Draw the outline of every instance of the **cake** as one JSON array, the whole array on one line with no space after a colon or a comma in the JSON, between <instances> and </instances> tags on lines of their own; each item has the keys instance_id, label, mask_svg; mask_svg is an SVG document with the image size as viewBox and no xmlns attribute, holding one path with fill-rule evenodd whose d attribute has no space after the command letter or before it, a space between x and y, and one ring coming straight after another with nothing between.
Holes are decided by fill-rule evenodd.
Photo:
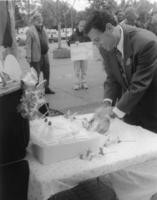
<instances>
[{"instance_id":1,"label":"cake","mask_svg":"<svg viewBox=\"0 0 157 200\"><path fill-rule=\"evenodd\" d=\"M101 146L105 136L99 134L95 132L89 131L84 128L82 124L82 120L76 118L75 120L61 116L57 117L49 117L42 119L37 119L30 121L30 131L32 146L32 151L35 157L43 164L48 164L68 159L73 158L88 151L94 152L98 151L99 147Z\"/></svg>"}]
</instances>

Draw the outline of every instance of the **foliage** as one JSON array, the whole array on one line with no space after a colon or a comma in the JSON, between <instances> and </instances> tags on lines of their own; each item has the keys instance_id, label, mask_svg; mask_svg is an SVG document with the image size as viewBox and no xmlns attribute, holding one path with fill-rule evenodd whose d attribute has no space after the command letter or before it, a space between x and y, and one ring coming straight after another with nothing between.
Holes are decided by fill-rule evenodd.
<instances>
[{"instance_id":1,"label":"foliage","mask_svg":"<svg viewBox=\"0 0 157 200\"><path fill-rule=\"evenodd\" d=\"M88 0L90 4L90 9L93 10L101 10L106 9L113 13L116 11L118 6L115 0Z\"/></svg>"},{"instance_id":2,"label":"foliage","mask_svg":"<svg viewBox=\"0 0 157 200\"><path fill-rule=\"evenodd\" d=\"M44 21L44 25L48 28L55 28L57 29L58 22L60 22L62 28L67 27L76 27L77 23L82 19L86 19L90 13L94 10L101 10L106 9L115 14L118 10L126 11L124 10L129 6L131 6L135 8L142 21L146 21L148 17L147 17L153 10L157 10L157 3L152 4L148 1L150 0L121 0L118 5L117 0L88 0L90 4L89 8L84 11L78 12L73 8L66 2L62 0L15 0L15 4L16 4L15 8L16 28L24 26L28 23L29 15L36 9L40 10L43 16Z\"/></svg>"},{"instance_id":3,"label":"foliage","mask_svg":"<svg viewBox=\"0 0 157 200\"><path fill-rule=\"evenodd\" d=\"M153 4L148 0L121 0L119 4L118 5L116 0L88 0L90 4L90 6L86 11L87 14L91 13L94 10L101 10L106 9L110 11L111 13L115 13L115 15L118 10L122 10L124 12L127 7L131 7L135 8L136 11L138 16L139 16L139 20L142 24L146 24L150 17L152 12L157 11L157 3L153 3Z\"/></svg>"},{"instance_id":4,"label":"foliage","mask_svg":"<svg viewBox=\"0 0 157 200\"><path fill-rule=\"evenodd\" d=\"M27 22L26 21L26 15L22 13L20 13L18 5L15 5L15 19L16 23L15 24L15 28L18 29L18 28L26 26Z\"/></svg>"},{"instance_id":5,"label":"foliage","mask_svg":"<svg viewBox=\"0 0 157 200\"><path fill-rule=\"evenodd\" d=\"M60 1L52 0L15 0L15 12L17 28L20 27L25 26L29 21L29 17L33 11L38 10L42 13L44 21L44 25L48 28L57 28L57 25L59 21L61 22L61 26L64 27L71 27L71 21L72 23L71 17L71 13L74 23L77 14L76 10L71 7L68 3L61 0Z\"/></svg>"},{"instance_id":6,"label":"foliage","mask_svg":"<svg viewBox=\"0 0 157 200\"><path fill-rule=\"evenodd\" d=\"M47 28L56 28L59 21L61 22L61 26L64 27L70 27L71 25L71 9L68 3L61 1L56 2L58 1L47 0L43 0L42 3L41 11L44 19L44 23ZM73 13L76 13L75 9L74 11L73 9Z\"/></svg>"},{"instance_id":7,"label":"foliage","mask_svg":"<svg viewBox=\"0 0 157 200\"><path fill-rule=\"evenodd\" d=\"M22 27L26 26L29 22L29 18L32 12L38 8L39 5L40 7L40 0L15 0L15 16L16 28Z\"/></svg>"}]
</instances>

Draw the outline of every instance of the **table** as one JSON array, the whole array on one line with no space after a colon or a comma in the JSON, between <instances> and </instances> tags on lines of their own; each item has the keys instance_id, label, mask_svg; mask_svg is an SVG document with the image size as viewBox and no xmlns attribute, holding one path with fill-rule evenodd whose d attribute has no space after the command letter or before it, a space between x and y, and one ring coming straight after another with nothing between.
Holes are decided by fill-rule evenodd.
<instances>
[{"instance_id":1,"label":"table","mask_svg":"<svg viewBox=\"0 0 157 200\"><path fill-rule=\"evenodd\" d=\"M15 81L14 81L7 83L6 87L2 87L1 82L0 85L0 164L4 164L20 160L24 158L25 156L25 149L28 143L29 137L29 125L28 120L24 119L21 115L17 110L18 105L20 104L20 100L22 95L22 90L20 85L21 84Z\"/></svg>"},{"instance_id":2,"label":"table","mask_svg":"<svg viewBox=\"0 0 157 200\"><path fill-rule=\"evenodd\" d=\"M124 169L130 166L145 162L149 160L157 159L157 135L140 127L137 127L126 124L120 120L114 119L112 123L110 128L109 133L114 136L119 136L122 141L121 143L112 145L106 148L106 152L105 156L95 157L92 161L82 160L76 158L69 160L49 165L42 165L30 155L28 157L30 168L29 199L30 200L44 200L48 199L51 195L71 188L75 186L80 182L89 179L114 172L119 170Z\"/></svg>"},{"instance_id":3,"label":"table","mask_svg":"<svg viewBox=\"0 0 157 200\"><path fill-rule=\"evenodd\" d=\"M0 97L14 92L19 90L21 87L20 83L12 80L10 82L9 81L5 87L4 88L1 82L0 84Z\"/></svg>"},{"instance_id":4,"label":"table","mask_svg":"<svg viewBox=\"0 0 157 200\"><path fill-rule=\"evenodd\" d=\"M26 154L26 149L29 139L29 124L28 120L23 118L19 112L17 112L17 108L20 103L21 96L23 92L21 88L20 83L14 81L8 83L4 88L0 82L0 193L1 199L26 199L29 172L28 167L28 163L22 159L24 159Z\"/></svg>"}]
</instances>

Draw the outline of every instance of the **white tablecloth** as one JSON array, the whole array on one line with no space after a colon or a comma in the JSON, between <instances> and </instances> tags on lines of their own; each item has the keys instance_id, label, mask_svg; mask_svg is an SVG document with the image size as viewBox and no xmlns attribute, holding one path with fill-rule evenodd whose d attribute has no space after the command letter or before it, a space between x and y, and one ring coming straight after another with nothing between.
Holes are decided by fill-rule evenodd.
<instances>
[{"instance_id":1,"label":"white tablecloth","mask_svg":"<svg viewBox=\"0 0 157 200\"><path fill-rule=\"evenodd\" d=\"M106 154L103 156L95 157L92 161L82 160L76 158L69 160L49 165L42 165L35 159L29 155L28 158L30 166L30 172L29 193L28 191L29 200L45 200L49 198L53 194L72 188L80 182L88 179L115 172L126 168L130 166L136 165L147 161L157 159L157 135L142 128L128 125L121 121L115 118L112 123L109 131L111 135L118 135L122 141L121 143L112 145L106 148Z\"/></svg>"}]
</instances>

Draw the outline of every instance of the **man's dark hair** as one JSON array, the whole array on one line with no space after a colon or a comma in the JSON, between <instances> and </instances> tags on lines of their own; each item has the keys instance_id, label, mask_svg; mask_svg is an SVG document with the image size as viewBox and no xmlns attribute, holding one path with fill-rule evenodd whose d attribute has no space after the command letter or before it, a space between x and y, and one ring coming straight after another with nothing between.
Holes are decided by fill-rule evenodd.
<instances>
[{"instance_id":1,"label":"man's dark hair","mask_svg":"<svg viewBox=\"0 0 157 200\"><path fill-rule=\"evenodd\" d=\"M98 29L99 31L104 32L106 28L106 24L109 23L115 26L117 24L115 19L114 16L107 11L94 11L94 13L92 15L87 21L85 28L85 33L88 34L92 28Z\"/></svg>"}]
</instances>

